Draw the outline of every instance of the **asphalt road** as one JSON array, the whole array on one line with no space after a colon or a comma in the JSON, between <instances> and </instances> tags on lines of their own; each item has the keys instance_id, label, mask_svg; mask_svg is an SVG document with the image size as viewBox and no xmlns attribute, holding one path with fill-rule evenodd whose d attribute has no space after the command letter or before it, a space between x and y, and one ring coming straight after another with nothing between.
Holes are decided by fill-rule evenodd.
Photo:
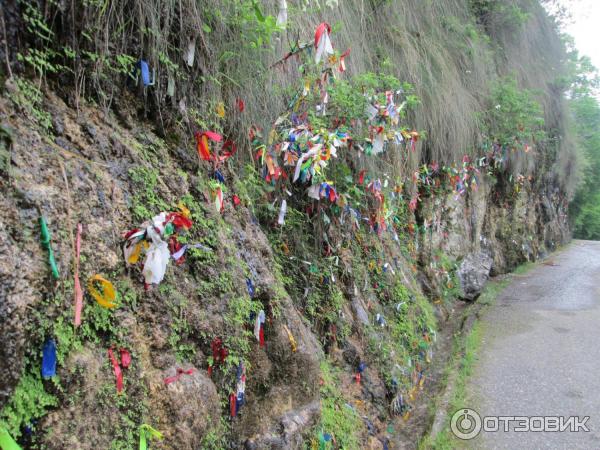
<instances>
[{"instance_id":1,"label":"asphalt road","mask_svg":"<svg viewBox=\"0 0 600 450\"><path fill-rule=\"evenodd\" d=\"M600 449L600 242L586 241L575 241L570 245L524 275L515 277L482 318L483 339L479 357L467 386L471 405L464 405L477 411L482 416L590 416L586 424L590 432L515 431L515 427L540 429L542 425L538 419L510 423L508 433L503 430L506 421L498 421L499 432L481 431L477 437L464 443L469 448L494 449ZM548 418L549 429L556 429L558 421ZM493 428L496 421L490 418L486 424ZM471 421L463 422L466 429Z\"/></svg>"}]
</instances>

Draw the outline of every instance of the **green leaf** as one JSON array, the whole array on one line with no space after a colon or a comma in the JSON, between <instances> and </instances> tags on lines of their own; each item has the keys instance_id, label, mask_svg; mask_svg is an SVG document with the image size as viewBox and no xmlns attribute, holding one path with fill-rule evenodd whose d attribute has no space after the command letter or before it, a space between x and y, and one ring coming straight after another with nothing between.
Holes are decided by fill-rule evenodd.
<instances>
[{"instance_id":1,"label":"green leaf","mask_svg":"<svg viewBox=\"0 0 600 450\"><path fill-rule=\"evenodd\" d=\"M253 1L253 6L257 20L262 23L265 22L265 18L262 13L260 9L256 0Z\"/></svg>"}]
</instances>

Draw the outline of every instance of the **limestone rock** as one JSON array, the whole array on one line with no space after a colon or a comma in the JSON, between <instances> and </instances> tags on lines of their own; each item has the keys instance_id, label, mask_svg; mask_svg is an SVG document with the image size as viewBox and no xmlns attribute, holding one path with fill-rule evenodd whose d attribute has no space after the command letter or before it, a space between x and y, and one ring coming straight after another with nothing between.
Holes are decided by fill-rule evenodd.
<instances>
[{"instance_id":1,"label":"limestone rock","mask_svg":"<svg viewBox=\"0 0 600 450\"><path fill-rule=\"evenodd\" d=\"M493 260L486 252L476 252L466 256L462 262L458 271L458 276L460 280L461 290L461 297L466 300L473 301L479 296L489 278L490 271L492 267Z\"/></svg>"}]
</instances>

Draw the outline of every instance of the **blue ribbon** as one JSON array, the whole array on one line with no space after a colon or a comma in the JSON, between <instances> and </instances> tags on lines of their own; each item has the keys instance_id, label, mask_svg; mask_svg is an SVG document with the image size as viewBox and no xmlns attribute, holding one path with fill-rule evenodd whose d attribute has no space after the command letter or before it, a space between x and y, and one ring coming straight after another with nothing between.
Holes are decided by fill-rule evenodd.
<instances>
[{"instance_id":1,"label":"blue ribbon","mask_svg":"<svg viewBox=\"0 0 600 450\"><path fill-rule=\"evenodd\" d=\"M250 297L253 298L255 294L255 290L254 286L252 282L253 281L248 278L246 280L247 289Z\"/></svg>"},{"instance_id":2,"label":"blue ribbon","mask_svg":"<svg viewBox=\"0 0 600 450\"><path fill-rule=\"evenodd\" d=\"M42 367L42 378L47 379L53 377L56 373L56 345L54 339L48 339L45 343L43 348Z\"/></svg>"},{"instance_id":3,"label":"blue ribbon","mask_svg":"<svg viewBox=\"0 0 600 450\"><path fill-rule=\"evenodd\" d=\"M215 170L214 175L213 173L214 179L215 179L221 183L224 184L225 182L224 176L222 174L219 170Z\"/></svg>"},{"instance_id":4,"label":"blue ribbon","mask_svg":"<svg viewBox=\"0 0 600 450\"><path fill-rule=\"evenodd\" d=\"M144 86L149 86L154 84L150 79L150 73L148 63L144 60L140 60L137 65L137 66L141 73L142 83L143 81Z\"/></svg>"}]
</instances>

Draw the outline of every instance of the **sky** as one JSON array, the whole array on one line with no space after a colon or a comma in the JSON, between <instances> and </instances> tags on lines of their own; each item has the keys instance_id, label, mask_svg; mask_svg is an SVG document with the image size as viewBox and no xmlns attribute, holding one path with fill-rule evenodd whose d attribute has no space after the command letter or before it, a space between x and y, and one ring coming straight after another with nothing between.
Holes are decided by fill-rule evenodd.
<instances>
[{"instance_id":1,"label":"sky","mask_svg":"<svg viewBox=\"0 0 600 450\"><path fill-rule=\"evenodd\" d=\"M590 57L595 67L600 69L600 0L574 0L568 1L566 0L562 2L572 12L572 20L565 28L565 32L569 34L575 38L576 47L581 55L586 55Z\"/></svg>"}]
</instances>

